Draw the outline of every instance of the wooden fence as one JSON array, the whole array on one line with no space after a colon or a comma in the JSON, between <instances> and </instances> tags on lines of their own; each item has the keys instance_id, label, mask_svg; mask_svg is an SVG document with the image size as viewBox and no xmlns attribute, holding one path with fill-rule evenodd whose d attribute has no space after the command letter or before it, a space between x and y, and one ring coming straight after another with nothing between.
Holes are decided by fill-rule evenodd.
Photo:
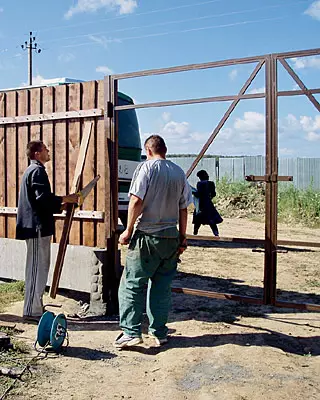
<instances>
[{"instance_id":1,"label":"wooden fence","mask_svg":"<svg viewBox=\"0 0 320 400\"><path fill-rule=\"evenodd\" d=\"M93 121L93 127L84 169L81 187L85 185L99 173L102 177L94 191L89 195L74 221L70 235L69 244L105 247L106 232L103 219L105 208L105 174L106 154L104 136L104 81L92 81L52 87L44 87L0 92L0 237L9 238L15 238L16 210L21 178L28 164L26 153L26 146L29 140L40 139L44 141L50 150L51 160L46 166L53 192L59 195L65 195L69 192L72 182L84 125L88 121ZM61 235L63 219L57 215L56 220L56 234L53 240L59 242Z\"/></svg>"}]
</instances>

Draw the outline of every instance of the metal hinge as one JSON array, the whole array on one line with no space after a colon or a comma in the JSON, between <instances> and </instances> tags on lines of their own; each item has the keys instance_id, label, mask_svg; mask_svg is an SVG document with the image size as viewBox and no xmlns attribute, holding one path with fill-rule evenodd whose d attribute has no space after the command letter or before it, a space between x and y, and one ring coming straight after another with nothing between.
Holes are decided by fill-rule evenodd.
<instances>
[{"instance_id":1,"label":"metal hinge","mask_svg":"<svg viewBox=\"0 0 320 400\"><path fill-rule=\"evenodd\" d=\"M107 117L109 118L113 118L114 114L114 107L112 102L108 101L107 104Z\"/></svg>"}]
</instances>

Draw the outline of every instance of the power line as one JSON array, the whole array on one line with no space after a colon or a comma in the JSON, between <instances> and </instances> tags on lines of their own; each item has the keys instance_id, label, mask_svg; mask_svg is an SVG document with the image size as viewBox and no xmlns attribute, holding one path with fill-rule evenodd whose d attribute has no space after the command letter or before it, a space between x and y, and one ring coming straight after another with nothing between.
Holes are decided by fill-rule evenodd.
<instances>
[{"instance_id":1,"label":"power line","mask_svg":"<svg viewBox=\"0 0 320 400\"><path fill-rule=\"evenodd\" d=\"M214 14L197 17L193 18L178 20L155 23L155 24L137 26L119 29L99 32L96 32L66 37L62 37L44 41L41 43L51 43L59 41L66 40L75 39L83 37L88 37L96 35L100 35L109 33L130 31L137 29L151 28L169 25L190 22L202 20L206 19L222 17L243 14L271 9L280 8L286 6L298 5L300 3L294 2L284 4L280 4L263 7L256 8L243 10L233 11L226 13ZM306 1L300 1L301 3Z\"/></svg>"},{"instance_id":2,"label":"power line","mask_svg":"<svg viewBox=\"0 0 320 400\"><path fill-rule=\"evenodd\" d=\"M166 32L150 34L138 36L134 36L123 38L116 38L108 39L111 41L115 41L122 42L128 40L142 39L144 38L161 36L165 36L173 34L185 33L195 31L207 30L212 29L226 28L235 26L251 24L255 23L271 21L280 20L284 19L288 17L288 15L285 17L278 17L262 19L254 20L250 20L234 23L227 24L215 25L204 27L195 28L183 30L170 31ZM63 48L79 47L81 46L92 45L92 40L91 42L86 42L77 44L60 46Z\"/></svg>"},{"instance_id":3,"label":"power line","mask_svg":"<svg viewBox=\"0 0 320 400\"><path fill-rule=\"evenodd\" d=\"M37 54L41 52L41 49L37 46L39 45L35 42L36 38L31 31L29 34L29 42L25 40L24 44L21 44L21 45L22 50L28 50L28 83L31 87L32 83L32 56L34 50Z\"/></svg>"},{"instance_id":4,"label":"power line","mask_svg":"<svg viewBox=\"0 0 320 400\"><path fill-rule=\"evenodd\" d=\"M65 28L71 28L78 27L91 24L96 24L100 22L110 21L114 20L123 19L127 18L152 14L173 11L181 9L186 8L196 7L212 3L215 3L224 1L226 0L210 0L208 1L190 4L161 9L155 9L140 13L136 13L118 16L110 18L105 18L97 20L91 21L70 25L62 25L48 28L37 31L40 32L45 32L58 29Z\"/></svg>"}]
</instances>

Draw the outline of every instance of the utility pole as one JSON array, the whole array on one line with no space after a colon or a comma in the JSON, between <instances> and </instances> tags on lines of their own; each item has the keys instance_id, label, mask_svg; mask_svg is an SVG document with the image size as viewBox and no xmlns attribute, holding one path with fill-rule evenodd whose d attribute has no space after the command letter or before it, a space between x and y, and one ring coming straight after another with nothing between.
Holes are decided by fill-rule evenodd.
<instances>
[{"instance_id":1,"label":"utility pole","mask_svg":"<svg viewBox=\"0 0 320 400\"><path fill-rule=\"evenodd\" d=\"M28 82L29 86L32 86L32 53L33 49L36 53L40 53L42 49L38 48L38 44L35 41L36 39L32 32L30 32L29 35L29 42L27 41L26 40L24 44L21 44L21 48L24 50L28 50Z\"/></svg>"}]
</instances>

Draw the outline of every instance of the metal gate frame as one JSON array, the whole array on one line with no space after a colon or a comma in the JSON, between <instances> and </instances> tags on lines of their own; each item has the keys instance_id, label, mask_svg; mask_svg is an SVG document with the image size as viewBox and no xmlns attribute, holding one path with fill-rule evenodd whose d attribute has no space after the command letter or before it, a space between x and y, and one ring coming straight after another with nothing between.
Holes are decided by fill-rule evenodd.
<instances>
[{"instance_id":1,"label":"metal gate frame","mask_svg":"<svg viewBox=\"0 0 320 400\"><path fill-rule=\"evenodd\" d=\"M110 140L112 151L109 147L109 154L113 153L111 171L117 171L117 160L116 156L118 137L117 114L123 110L216 102L233 101L221 119L189 169L187 173L188 178L238 104L240 100L265 98L266 120L266 170L264 176L249 176L246 180L266 182L265 233L265 239L227 238L195 237L188 234L189 239L227 241L227 242L264 244L265 253L264 262L264 275L263 298L259 298L185 288L171 288L175 292L220 299L224 299L244 302L254 304L262 304L280 307L303 309L311 311L320 311L320 305L315 304L297 303L278 301L276 296L277 260L277 246L282 245L299 245L307 247L320 247L320 243L312 242L301 242L277 239L278 181L289 181L293 178L289 176L278 176L278 97L306 95L319 112L320 105L314 95L320 93L320 88L308 89L289 65L286 59L320 55L320 48L315 49L281 53L275 53L261 56L224 60L198 64L185 65L167 68L140 71L109 76L105 77L105 83L108 88L105 92L105 105L106 135ZM197 98L184 100L166 101L121 106L117 105L118 80L120 80L189 71L253 63L257 64L238 94L234 95ZM117 179L115 179L111 187L113 201L111 205L111 212L110 235L112 246L115 251L117 244L116 236L117 212ZM300 88L300 90L278 91L278 78L277 69L280 62ZM246 94L247 90L263 66L265 66L265 93Z\"/></svg>"}]
</instances>

